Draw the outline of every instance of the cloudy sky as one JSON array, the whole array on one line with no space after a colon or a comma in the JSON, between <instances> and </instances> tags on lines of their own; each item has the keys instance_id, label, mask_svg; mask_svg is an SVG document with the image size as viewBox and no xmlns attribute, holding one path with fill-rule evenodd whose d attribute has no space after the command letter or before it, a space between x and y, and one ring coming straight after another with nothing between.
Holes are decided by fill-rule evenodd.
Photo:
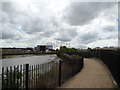
<instances>
[{"instance_id":1,"label":"cloudy sky","mask_svg":"<svg viewBox=\"0 0 120 90\"><path fill-rule=\"evenodd\" d=\"M118 46L118 3L116 2L71 2L68 0L32 0L20 0L20 2L0 2L0 6L1 6L0 10L0 14L2 14L2 18L0 20L1 25L2 25L0 29L0 33L3 37L0 37L0 43L2 43L0 47L33 47L39 44L53 44L57 47L66 43L67 43L68 46L80 48L90 47L92 48L96 47L113 46Z\"/></svg>"}]
</instances>

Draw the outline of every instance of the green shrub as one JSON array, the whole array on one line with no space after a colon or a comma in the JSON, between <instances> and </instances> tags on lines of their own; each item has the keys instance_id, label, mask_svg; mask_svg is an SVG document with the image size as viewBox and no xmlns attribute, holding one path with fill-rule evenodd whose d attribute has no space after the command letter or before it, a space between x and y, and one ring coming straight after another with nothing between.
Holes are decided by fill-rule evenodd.
<instances>
[{"instance_id":1,"label":"green shrub","mask_svg":"<svg viewBox=\"0 0 120 90\"><path fill-rule=\"evenodd\" d=\"M77 49L73 48L67 48L66 46L62 46L62 48L61 46L59 51L58 49L58 53L68 53L77 52Z\"/></svg>"}]
</instances>

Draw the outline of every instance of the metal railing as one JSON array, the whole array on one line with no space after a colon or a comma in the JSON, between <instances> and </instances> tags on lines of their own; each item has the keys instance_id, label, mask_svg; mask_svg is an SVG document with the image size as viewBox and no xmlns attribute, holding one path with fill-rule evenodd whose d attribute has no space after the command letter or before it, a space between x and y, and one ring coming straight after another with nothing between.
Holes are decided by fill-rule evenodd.
<instances>
[{"instance_id":1,"label":"metal railing","mask_svg":"<svg viewBox=\"0 0 120 90\"><path fill-rule=\"evenodd\" d=\"M120 58L119 60L120 56L120 51L116 51L106 50L98 50L94 51L96 55L96 57L103 61L106 65L110 71L113 77L119 86L120 88Z\"/></svg>"},{"instance_id":2,"label":"metal railing","mask_svg":"<svg viewBox=\"0 0 120 90\"><path fill-rule=\"evenodd\" d=\"M80 60L65 61L67 62L61 60L57 61L54 61L43 64L31 65L27 64L23 65L12 66L8 67L3 67L2 70L2 89L13 88L21 89L25 89L27 90L33 88L55 88L60 86L66 81L70 78L74 76L76 74L82 69L83 65L83 58L78 59Z\"/></svg>"}]
</instances>

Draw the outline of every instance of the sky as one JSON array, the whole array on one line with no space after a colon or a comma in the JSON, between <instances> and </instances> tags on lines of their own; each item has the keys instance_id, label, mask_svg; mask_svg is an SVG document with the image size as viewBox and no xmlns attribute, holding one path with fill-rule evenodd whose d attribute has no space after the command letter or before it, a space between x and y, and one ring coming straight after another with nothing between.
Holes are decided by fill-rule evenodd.
<instances>
[{"instance_id":1,"label":"sky","mask_svg":"<svg viewBox=\"0 0 120 90\"><path fill-rule=\"evenodd\" d=\"M19 0L21 1L11 2L0 2L0 15L3 15L0 19L0 26L3 28L0 28L0 35L1 33L0 42L0 47L34 47L41 44L53 44L56 48L60 46L61 45L66 45L69 47L81 48L85 48L89 47L92 48L96 47L113 46L118 46L118 3L116 2L75 2L68 0Z\"/></svg>"}]
</instances>

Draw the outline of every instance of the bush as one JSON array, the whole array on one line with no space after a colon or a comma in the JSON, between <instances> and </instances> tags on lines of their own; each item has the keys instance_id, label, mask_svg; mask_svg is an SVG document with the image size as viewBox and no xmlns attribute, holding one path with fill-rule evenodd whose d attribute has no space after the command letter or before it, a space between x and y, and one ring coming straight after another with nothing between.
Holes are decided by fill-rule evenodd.
<instances>
[{"instance_id":1,"label":"bush","mask_svg":"<svg viewBox=\"0 0 120 90\"><path fill-rule=\"evenodd\" d=\"M62 48L61 46L59 51L58 49L58 53L70 53L77 52L77 49L73 48L67 48L66 46L62 46Z\"/></svg>"},{"instance_id":2,"label":"bush","mask_svg":"<svg viewBox=\"0 0 120 90\"><path fill-rule=\"evenodd\" d=\"M79 55L85 58L91 58L95 56L93 52L91 51L87 51L83 52L80 52Z\"/></svg>"}]
</instances>

